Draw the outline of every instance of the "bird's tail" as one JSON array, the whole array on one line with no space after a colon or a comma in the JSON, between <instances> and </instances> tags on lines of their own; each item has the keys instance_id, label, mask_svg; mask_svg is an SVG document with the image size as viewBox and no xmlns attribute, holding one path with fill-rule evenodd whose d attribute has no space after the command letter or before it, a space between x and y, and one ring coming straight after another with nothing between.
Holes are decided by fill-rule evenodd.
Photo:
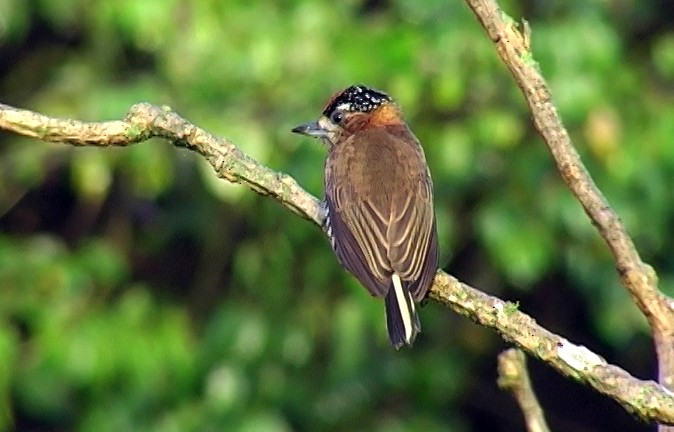
<instances>
[{"instance_id":1,"label":"bird's tail","mask_svg":"<svg viewBox=\"0 0 674 432\"><path fill-rule=\"evenodd\" d=\"M397 350L404 344L411 345L415 339L420 330L420 323L411 294L403 284L398 274L392 274L392 287L390 288L385 300L386 310L387 326L390 342Z\"/></svg>"}]
</instances>

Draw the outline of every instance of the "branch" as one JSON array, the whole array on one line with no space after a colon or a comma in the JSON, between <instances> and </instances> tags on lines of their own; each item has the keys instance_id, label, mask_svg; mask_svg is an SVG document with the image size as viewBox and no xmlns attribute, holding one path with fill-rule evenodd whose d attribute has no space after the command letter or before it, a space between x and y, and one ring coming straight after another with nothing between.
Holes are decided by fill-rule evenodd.
<instances>
[{"instance_id":1,"label":"branch","mask_svg":"<svg viewBox=\"0 0 674 432\"><path fill-rule=\"evenodd\" d=\"M545 420L544 414L531 385L526 366L526 357L522 351L515 349L508 349L499 355L498 360L498 384L500 388L511 391L518 403L523 413L528 432L551 432Z\"/></svg>"},{"instance_id":2,"label":"branch","mask_svg":"<svg viewBox=\"0 0 674 432\"><path fill-rule=\"evenodd\" d=\"M659 382L674 390L674 301L658 290L656 272L642 261L624 225L589 175L571 141L551 100L551 93L530 51L530 30L525 22L525 35L519 32L515 22L500 10L495 0L466 0L495 45L499 55L514 77L532 111L535 125L550 151L565 183L576 197L612 252L621 281L636 304L648 320L654 335L659 367Z\"/></svg>"},{"instance_id":3,"label":"branch","mask_svg":"<svg viewBox=\"0 0 674 432\"><path fill-rule=\"evenodd\" d=\"M157 107L143 102L132 107L123 121L89 122L51 118L37 113L0 104L0 129L48 141L65 143L76 146L127 146L155 137L164 137L179 147L185 147L200 154L212 165L218 176L228 181L243 184L263 195L271 196L289 209L321 227L325 215L319 200L307 192L290 176L270 170L241 151L230 141L216 137L190 123L166 107ZM655 382L639 380L583 347L575 345L540 326L529 316L517 310L517 305L492 297L463 283L439 270L430 293L431 298L478 323L498 331L505 340L512 342L523 350L549 364L562 374L589 385L599 392L613 398L627 410L645 420L674 424L674 395Z\"/></svg>"},{"instance_id":4,"label":"branch","mask_svg":"<svg viewBox=\"0 0 674 432\"><path fill-rule=\"evenodd\" d=\"M240 150L229 140L216 137L186 121L165 106L159 107L144 103L132 106L123 121L91 122L52 118L37 113L0 104L0 130L6 130L45 141L65 143L75 146L128 146L156 137L166 138L178 147L185 147L200 154L209 162L220 177L230 182L243 184L262 195L269 195L300 216L320 225L324 218L324 212L317 199L301 188L295 179L285 174L273 171L262 165Z\"/></svg>"}]
</instances>

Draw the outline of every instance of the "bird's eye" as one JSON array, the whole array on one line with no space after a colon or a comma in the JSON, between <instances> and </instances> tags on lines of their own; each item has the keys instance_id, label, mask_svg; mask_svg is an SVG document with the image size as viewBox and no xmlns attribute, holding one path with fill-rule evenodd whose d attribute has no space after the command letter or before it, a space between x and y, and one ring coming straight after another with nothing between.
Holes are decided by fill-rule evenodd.
<instances>
[{"instance_id":1,"label":"bird's eye","mask_svg":"<svg viewBox=\"0 0 674 432\"><path fill-rule=\"evenodd\" d=\"M338 110L335 110L331 115L330 117L333 123L338 124L340 124L342 121L344 117L343 114L343 112Z\"/></svg>"}]
</instances>

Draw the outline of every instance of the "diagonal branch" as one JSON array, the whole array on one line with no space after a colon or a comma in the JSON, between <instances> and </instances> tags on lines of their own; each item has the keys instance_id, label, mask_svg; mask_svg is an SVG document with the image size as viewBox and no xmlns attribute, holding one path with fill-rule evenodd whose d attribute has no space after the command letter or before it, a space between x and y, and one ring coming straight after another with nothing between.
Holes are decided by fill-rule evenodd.
<instances>
[{"instance_id":1,"label":"diagonal branch","mask_svg":"<svg viewBox=\"0 0 674 432\"><path fill-rule=\"evenodd\" d=\"M216 137L190 123L166 107L157 107L143 102L132 107L123 121L89 122L52 118L37 113L0 104L0 129L48 141L65 143L76 146L127 146L155 137L163 137L180 147L185 147L202 155L209 162L220 177L228 181L244 184L258 193L272 197L294 212L320 226L325 217L319 200L304 190L292 177L269 169L242 152L230 141ZM647 421L655 421L674 424L674 395L655 382L639 380L621 368L609 364L602 358L583 347L576 345L538 325L532 318L518 310L516 305L488 295L461 282L439 270L430 294L431 298L478 323L495 330L506 340L512 342L523 350L547 363L564 375L589 385L597 391L614 399L628 411Z\"/></svg>"},{"instance_id":2,"label":"diagonal branch","mask_svg":"<svg viewBox=\"0 0 674 432\"><path fill-rule=\"evenodd\" d=\"M530 32L525 22L525 34L519 32L514 21L500 10L495 0L466 0L494 44L502 60L510 70L532 111L535 125L550 151L564 181L578 200L612 252L621 281L638 307L648 320L653 332L659 364L659 382L674 390L674 301L658 290L656 272L642 261L625 227L616 212L612 209L584 166L551 100L551 93L530 51Z\"/></svg>"},{"instance_id":3,"label":"diagonal branch","mask_svg":"<svg viewBox=\"0 0 674 432\"><path fill-rule=\"evenodd\" d=\"M124 121L88 122L53 118L34 112L0 104L0 128L44 141L65 143L75 146L126 146L144 141L154 137L168 138L174 145L186 147L202 155L222 178L230 182L242 184L263 195L270 195L297 214L320 225L324 217L319 201L301 188L295 179L285 174L273 171L262 165L240 150L229 140L216 137L184 120L165 106L159 107L144 103L140 103L130 108Z\"/></svg>"}]
</instances>

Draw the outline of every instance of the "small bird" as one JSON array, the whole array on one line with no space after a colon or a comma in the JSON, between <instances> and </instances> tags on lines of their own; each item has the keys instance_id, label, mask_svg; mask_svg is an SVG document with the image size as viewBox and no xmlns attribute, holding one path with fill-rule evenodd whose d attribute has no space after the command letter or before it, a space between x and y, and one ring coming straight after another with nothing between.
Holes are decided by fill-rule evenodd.
<instances>
[{"instance_id":1,"label":"small bird","mask_svg":"<svg viewBox=\"0 0 674 432\"><path fill-rule=\"evenodd\" d=\"M437 231L433 203L432 181L423 150L418 140L406 124L401 111L386 93L360 85L353 85L330 98L319 120L295 127L292 132L318 138L328 147L324 178L327 215L324 227L339 262L363 284L374 297L385 297L387 327L390 341L396 349L413 343L420 330L420 324L415 304L424 299L432 284L438 265Z\"/></svg>"}]
</instances>

